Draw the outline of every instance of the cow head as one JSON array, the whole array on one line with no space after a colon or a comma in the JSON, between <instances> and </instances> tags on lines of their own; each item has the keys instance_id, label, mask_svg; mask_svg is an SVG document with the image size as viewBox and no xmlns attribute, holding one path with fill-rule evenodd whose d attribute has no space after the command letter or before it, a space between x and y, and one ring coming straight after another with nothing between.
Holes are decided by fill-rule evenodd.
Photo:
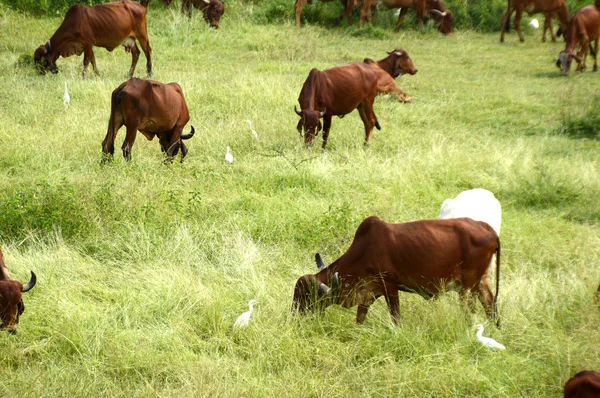
<instances>
[{"instance_id":1,"label":"cow head","mask_svg":"<svg viewBox=\"0 0 600 398\"><path fill-rule=\"evenodd\" d=\"M0 330L7 330L12 334L16 333L16 328L19 321L19 316L23 313L25 308L22 299L22 294L32 289L36 283L36 275L31 271L31 279L24 287L19 281L11 280L0 280L0 317L1 323Z\"/></svg>"},{"instance_id":2,"label":"cow head","mask_svg":"<svg viewBox=\"0 0 600 398\"><path fill-rule=\"evenodd\" d=\"M40 46L35 50L34 55L34 61L36 66L41 74L45 74L49 71L55 74L58 70L55 62L58 57L57 54L52 47L50 40L45 44Z\"/></svg>"},{"instance_id":3,"label":"cow head","mask_svg":"<svg viewBox=\"0 0 600 398\"><path fill-rule=\"evenodd\" d=\"M307 146L313 145L316 136L322 127L320 120L326 113L326 108L322 112L317 110L308 109L300 111L295 106L294 109L297 115L300 116L300 120L297 126L299 133L302 134L302 127L304 130L304 141Z\"/></svg>"},{"instance_id":4,"label":"cow head","mask_svg":"<svg viewBox=\"0 0 600 398\"><path fill-rule=\"evenodd\" d=\"M224 6L222 2L218 0L202 0L207 6L203 9L203 13L205 21L209 23L210 27L219 28L220 19L224 12Z\"/></svg>"},{"instance_id":5,"label":"cow head","mask_svg":"<svg viewBox=\"0 0 600 398\"><path fill-rule=\"evenodd\" d=\"M331 287L320 281L318 274L308 274L301 277L297 280L294 290L293 302L292 307L292 312L299 311L302 315L308 311L313 311L317 309L321 310L334 303L337 293L339 285L339 281L337 271L331 280ZM318 253L316 253L316 260L319 271L324 271L326 267Z\"/></svg>"},{"instance_id":6,"label":"cow head","mask_svg":"<svg viewBox=\"0 0 600 398\"><path fill-rule=\"evenodd\" d=\"M454 19L453 14L450 10L446 9L443 5L440 4L439 0L433 0L431 3L435 5L428 12L433 15L436 22L436 27L439 31L445 35L450 35L452 32L452 24ZM439 10L443 8L443 11Z\"/></svg>"},{"instance_id":7,"label":"cow head","mask_svg":"<svg viewBox=\"0 0 600 398\"><path fill-rule=\"evenodd\" d=\"M561 51L559 55L559 57L556 63L556 66L560 68L562 73L567 74L570 70L570 69L572 63L573 58L574 59L579 63L581 62L581 58L569 51L569 52L565 51Z\"/></svg>"},{"instance_id":8,"label":"cow head","mask_svg":"<svg viewBox=\"0 0 600 398\"><path fill-rule=\"evenodd\" d=\"M404 74L409 74L413 75L418 72L413 63L407 52L401 49L395 49L395 50L387 52L392 60L393 64L392 68L393 74L394 79Z\"/></svg>"}]
</instances>

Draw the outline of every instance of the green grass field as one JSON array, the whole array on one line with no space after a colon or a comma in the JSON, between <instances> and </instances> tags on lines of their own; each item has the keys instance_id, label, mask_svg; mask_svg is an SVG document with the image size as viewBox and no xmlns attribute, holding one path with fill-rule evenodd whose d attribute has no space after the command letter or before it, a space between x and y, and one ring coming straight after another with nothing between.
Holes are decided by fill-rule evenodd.
<instances>
[{"instance_id":1,"label":"green grass field","mask_svg":"<svg viewBox=\"0 0 600 398\"><path fill-rule=\"evenodd\" d=\"M180 16L178 3L169 8L153 2L147 19L156 80L181 84L196 130L186 162L164 166L159 144L138 136L128 165L118 151L126 132L118 133L114 162L101 167L101 143L106 133L112 90L125 80L131 57L122 50L95 49L100 76L81 77L82 57L60 58L58 75L39 76L24 59L53 34L62 17L35 18L0 7L0 243L13 278L26 282L32 269L38 275L38 286L24 297L26 309L15 337L0 332L0 397L40 396L205 397L331 397L560 397L565 380L582 369L600 369L600 310L592 298L600 280L600 76L596 73L561 75L554 63L564 43L541 43L541 31L526 30L526 42L521 44L512 29L502 45L498 35L459 31L446 38L428 26L421 32L406 22L398 35L389 26L336 28L308 24L298 30L291 19L281 24L263 25L260 5L229 3L219 31L210 30L196 11L191 21ZM442 201L474 186L490 189L503 205L501 286L498 304L504 328L497 330L487 321L479 304L474 315L462 308L455 292L429 302L416 295L400 294L401 326L393 326L384 299L375 302L364 325L355 325L356 309L328 308L324 315L297 319L289 314L294 284L299 275L315 271L314 252L320 252L329 264L346 250L360 221L372 214L392 223L437 217ZM305 148L295 128L298 119L293 109L307 72L369 58L381 59L394 47L407 50L420 72L399 78L398 85L417 99L404 105L389 97L377 97L374 109L382 126L365 149L363 127L357 112L333 121L327 152L320 152L320 135L314 148ZM474 323L484 323L487 334L507 346L504 352L490 352L475 341ZM231 326L252 297L261 301L248 329L234 333ZM66 110L62 102L65 80L69 85L72 105ZM135 76L145 77L145 59L142 54ZM234 164L224 162L225 146L231 146ZM251 120L260 137L254 140L245 120Z\"/></svg>"}]
</instances>

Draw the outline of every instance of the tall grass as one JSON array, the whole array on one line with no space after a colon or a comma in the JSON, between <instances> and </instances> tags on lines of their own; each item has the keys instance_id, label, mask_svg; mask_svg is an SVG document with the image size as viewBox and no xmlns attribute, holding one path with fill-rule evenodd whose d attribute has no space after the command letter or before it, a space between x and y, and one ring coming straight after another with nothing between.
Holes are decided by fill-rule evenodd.
<instances>
[{"instance_id":1,"label":"tall grass","mask_svg":"<svg viewBox=\"0 0 600 398\"><path fill-rule=\"evenodd\" d=\"M600 84L596 73L561 75L553 63L563 44L541 43L538 32L527 31L527 41L499 44L496 35L461 30L447 38L432 30L352 36L353 28L294 27L292 20L265 26L248 17L259 5L232 3L218 31L210 30L196 13L191 21L180 16L177 6L170 9L152 3L148 18L156 80L181 84L197 131L184 164L164 165L158 143L138 135L129 165L118 155L111 164L100 166L101 147L110 114L110 92L123 81L131 59L121 50L95 52L101 75L81 79L82 57L60 58L58 75L39 76L22 58L48 39L61 21L55 17L35 18L0 5L0 242L13 277L26 280L30 269L38 274L38 286L24 297L26 309L16 336L0 335L0 396L328 396L543 397L560 396L564 382L580 369L600 369L600 311L591 299L600 279L598 195L600 191L599 141L584 134L564 134L571 120L585 120ZM475 314L466 313L453 293L431 302L409 294L401 294L401 326L392 325L384 300L375 303L362 327L355 324L355 311L330 306L323 315L297 319L289 314L294 281L301 275L316 270L312 258L318 250L329 263L346 250L360 221L371 213L394 222L436 217L443 200L473 186L491 189L503 204L503 252L499 303L504 329L494 330L479 305ZM327 152L304 148L297 134L294 105L307 71L383 55L397 46L407 50L420 72L400 78L399 85L417 99L405 105L383 96L376 100L375 111L382 126L365 149L362 124L356 113L334 120ZM484 321L486 333L507 346L507 351L495 354L477 345L471 326ZM248 329L233 333L232 324L252 297L262 301ZM63 108L64 80L70 85L71 106ZM231 146L235 161L230 165L224 162L225 146ZM250 118L260 137L255 141L245 123Z\"/></svg>"}]
</instances>

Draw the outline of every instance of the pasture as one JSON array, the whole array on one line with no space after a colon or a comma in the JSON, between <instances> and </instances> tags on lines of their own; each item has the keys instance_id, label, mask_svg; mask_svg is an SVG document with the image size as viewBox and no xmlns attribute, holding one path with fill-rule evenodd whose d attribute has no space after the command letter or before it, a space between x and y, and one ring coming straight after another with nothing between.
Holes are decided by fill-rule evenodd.
<instances>
[{"instance_id":1,"label":"pasture","mask_svg":"<svg viewBox=\"0 0 600 398\"><path fill-rule=\"evenodd\" d=\"M600 75L589 72L562 77L554 64L565 43L541 43L541 31L525 30L525 44L511 30L501 45L498 34L459 30L446 38L429 26L420 32L405 22L400 34L387 27L326 27L310 24L296 29L292 18L280 24L263 24L260 6L229 1L219 31L209 29L196 10L191 21L179 14L179 3L168 7L153 1L147 20L156 81L180 83L196 130L185 163L164 164L158 143L138 135L129 165L119 153L125 130L118 132L114 162L100 166L101 150L110 111L110 94L125 78L132 58L119 47L112 53L95 48L100 76L81 77L82 56L58 59L59 74L39 76L23 56L47 41L61 21L62 16L35 18L0 6L0 243L13 278L26 282L32 269L39 279L36 288L24 296L25 308L16 336L0 332L0 396L249 397L281 396L521 397L560 397L566 380L582 369L600 369L600 309L592 298L600 280ZM292 317L290 311L294 283L299 276L316 270L314 254L319 251L328 265L346 250L360 221L372 214L392 223L436 217L443 200L475 186L492 190L503 206L501 279L499 301L502 330L487 322L480 304L473 315L460 306L456 292L428 302L417 295L400 293L401 324L394 327L383 298L372 307L364 325L355 324L356 308L329 307L322 316ZM313 148L306 149L296 131L298 118L293 109L307 72L365 59L382 59L392 48L405 48L420 72L397 79L398 86L417 99L404 105L389 97L377 97L374 108L382 128L365 148L363 127L357 112L333 120L327 151L320 152L321 134ZM493 352L477 344L472 326L483 322L485 333L508 347L505 352ZM232 325L252 297L259 300L248 329L232 332ZM67 110L62 102L65 80L72 100ZM146 77L143 54L134 76ZM251 120L260 138L255 141L245 121ZM224 162L226 145L231 147L234 163Z\"/></svg>"}]
</instances>

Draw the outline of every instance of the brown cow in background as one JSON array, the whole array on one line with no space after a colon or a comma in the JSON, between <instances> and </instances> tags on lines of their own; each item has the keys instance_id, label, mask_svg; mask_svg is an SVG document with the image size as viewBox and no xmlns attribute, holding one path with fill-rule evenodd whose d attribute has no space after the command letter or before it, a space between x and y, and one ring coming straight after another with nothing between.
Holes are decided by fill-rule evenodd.
<instances>
[{"instance_id":1,"label":"brown cow in background","mask_svg":"<svg viewBox=\"0 0 600 398\"><path fill-rule=\"evenodd\" d=\"M477 295L490 319L495 319L499 328L500 322L497 316L497 302L499 283L500 251L500 240L493 228L487 223L465 218L417 221L397 224L387 223L372 215L361 223L348 250L327 268L317 252L316 259L319 272L300 277L295 286L292 310L304 312L333 304L338 304L348 308L358 305L357 320L359 324L363 322L370 306L379 296L384 296L394 321L399 322L399 302L398 291L417 293L428 299L448 290L458 290L462 299L473 310L472 295ZM490 260L496 252L496 295L492 295L488 279Z\"/></svg>"},{"instance_id":2,"label":"brown cow in background","mask_svg":"<svg viewBox=\"0 0 600 398\"><path fill-rule=\"evenodd\" d=\"M19 281L11 280L8 270L5 265L2 252L0 249L0 315L1 325L0 329L5 330L12 334L16 333L17 324L19 323L19 318L25 310L22 298L22 294L32 289L36 283L36 276L31 270L31 277L29 282L24 286Z\"/></svg>"},{"instance_id":3,"label":"brown cow in background","mask_svg":"<svg viewBox=\"0 0 600 398\"><path fill-rule=\"evenodd\" d=\"M422 25L423 18L428 12L436 19L436 28L445 35L452 34L452 24L454 18L452 12L445 7L441 0L384 0L380 3L388 9L401 8L396 25L395 32L399 31L401 23L409 9L414 9L416 13L418 26ZM372 19L372 7L378 2L375 0L365 0L361 9L360 18L360 27L362 28L365 18L370 24Z\"/></svg>"},{"instance_id":4,"label":"brown cow in background","mask_svg":"<svg viewBox=\"0 0 600 398\"><path fill-rule=\"evenodd\" d=\"M181 147L181 161L186 155L188 150L182 141L191 138L194 134L194 129L192 125L190 134L182 135L183 130L189 119L189 112L180 86L176 83L163 84L155 81L132 78L122 84L112 92L111 107L111 114L109 120L107 134L102 144L102 149L105 156L102 161L110 159L114 153L114 143L118 130L125 124L127 131L122 147L123 155L128 162L131 158L131 152L138 130L149 140L153 140L155 136L158 136L161 147L168 160L172 160Z\"/></svg>"},{"instance_id":5,"label":"brown cow in background","mask_svg":"<svg viewBox=\"0 0 600 398\"><path fill-rule=\"evenodd\" d=\"M362 62L369 64L378 76L378 83L377 88L378 94L383 94L394 93L400 102L407 102L413 99L396 85L395 79L406 73L413 75L419 71L414 66L412 61L407 52L402 49L396 49L393 51L388 51L388 57L376 62L372 58L367 58Z\"/></svg>"},{"instance_id":6,"label":"brown cow in background","mask_svg":"<svg viewBox=\"0 0 600 398\"><path fill-rule=\"evenodd\" d=\"M124 46L126 51L132 53L132 62L128 77L133 76L140 52L136 44L137 39L145 54L147 62L146 64L148 76L152 75L152 53L148 38L146 22L146 9L138 3L127 0L123 0L119 2L109 3L89 7L81 4L75 4L69 8L62 23L47 43L37 48L34 54L34 60L42 73L50 72L57 73L56 61L60 56L65 57L84 54L84 65L83 74L87 73L87 67L91 61L95 74L99 73L96 64L93 47L102 47L111 52L120 45Z\"/></svg>"},{"instance_id":7,"label":"brown cow in background","mask_svg":"<svg viewBox=\"0 0 600 398\"><path fill-rule=\"evenodd\" d=\"M586 70L586 63L589 46L594 57L594 65L593 70L595 73L598 69L597 60L597 53L600 34L600 10L594 6L590 5L581 8L573 15L566 30L563 31L566 41L566 47L560 54L556 64L561 70L565 74L570 71L571 63L574 58L578 64L576 71L583 72ZM591 41L595 41L595 50L591 49ZM578 47L579 51L575 54Z\"/></svg>"},{"instance_id":8,"label":"brown cow in background","mask_svg":"<svg viewBox=\"0 0 600 398\"><path fill-rule=\"evenodd\" d=\"M299 134L304 128L304 141L307 146L314 144L314 139L321 127L320 118L323 118L323 140L322 149L326 147L333 116L343 117L357 108L365 128L365 146L372 135L373 126L381 129L373 109L373 104L377 91L378 77L371 66L359 62L320 71L313 67L304 83L298 99L301 111L294 108L300 120L297 126Z\"/></svg>"},{"instance_id":9,"label":"brown cow in background","mask_svg":"<svg viewBox=\"0 0 600 398\"><path fill-rule=\"evenodd\" d=\"M508 28L510 23L510 17L515 11L514 26L519 36L521 42L524 42L524 37L521 31L520 24L523 12L526 11L530 16L536 13L543 13L547 16L544 25L544 38L546 27L550 27L551 31L551 20L554 15L557 15L560 22L560 30L564 31L567 27L569 19L568 9L564 0L508 0L507 11L503 16L501 28L501 34L500 41L504 43L504 38L505 32Z\"/></svg>"},{"instance_id":10,"label":"brown cow in background","mask_svg":"<svg viewBox=\"0 0 600 398\"><path fill-rule=\"evenodd\" d=\"M181 12L191 18L192 14L192 6L202 11L204 19L212 27L219 28L220 19L224 12L224 6L222 2L218 0L182 0L182 5ZM147 8L150 0L141 0L140 3ZM171 0L159 0L167 6L173 1Z\"/></svg>"},{"instance_id":11,"label":"brown cow in background","mask_svg":"<svg viewBox=\"0 0 600 398\"><path fill-rule=\"evenodd\" d=\"M564 387L564 398L596 398L600 397L600 373L593 371L584 370L578 373L567 381Z\"/></svg>"}]
</instances>

